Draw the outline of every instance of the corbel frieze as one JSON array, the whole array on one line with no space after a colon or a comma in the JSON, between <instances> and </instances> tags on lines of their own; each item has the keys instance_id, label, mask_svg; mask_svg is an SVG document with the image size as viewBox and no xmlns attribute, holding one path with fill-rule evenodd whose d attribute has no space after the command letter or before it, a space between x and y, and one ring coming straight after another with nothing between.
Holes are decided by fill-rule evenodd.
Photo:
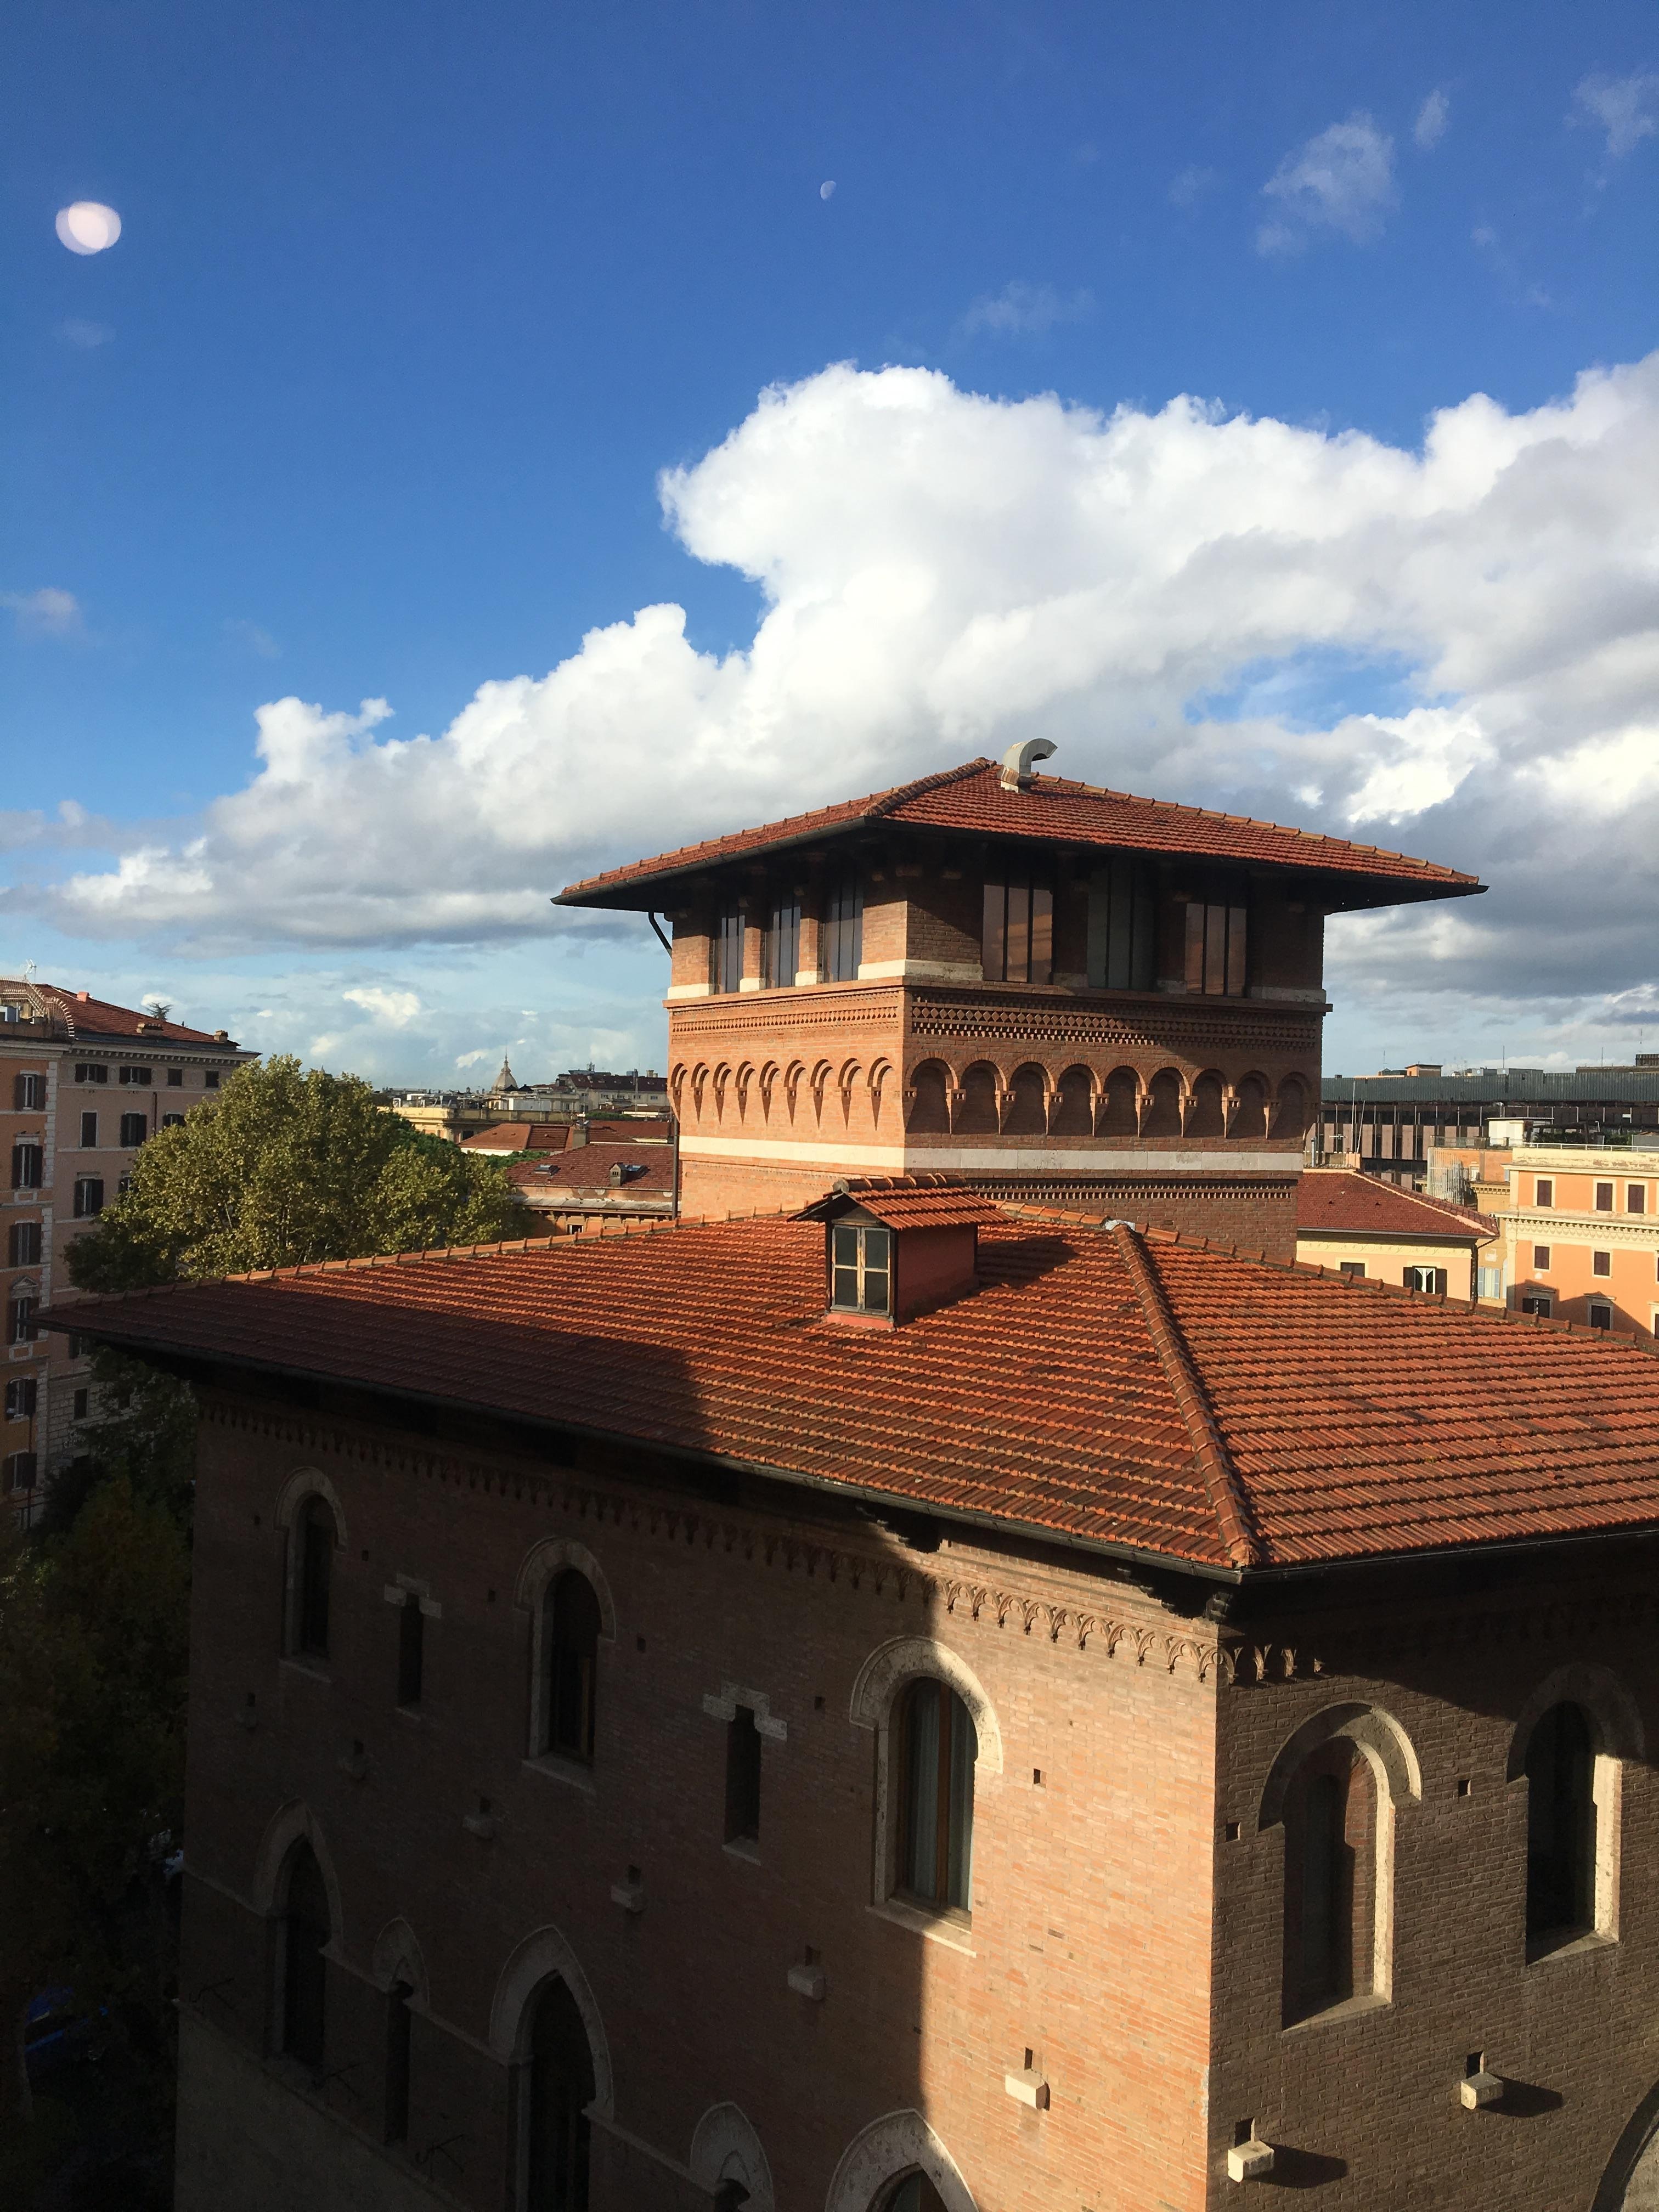
<instances>
[{"instance_id":1,"label":"corbel frieze","mask_svg":"<svg viewBox=\"0 0 1659 2212\"><path fill-rule=\"evenodd\" d=\"M914 1561L855 1551L758 1522L720 1517L696 1506L608 1492L559 1468L541 1476L452 1455L391 1443L302 1418L208 1400L202 1418L214 1425L263 1437L313 1455L326 1455L535 1504L556 1505L572 1519L611 1526L666 1542L719 1551L774 1568L883 1596L890 1589L898 1603L913 1598L1048 1642L1127 1658L1171 1674L1188 1666L1200 1684L1217 1673L1231 1680L1227 1651L1217 1644L1140 1620L1123 1620L1021 1592L932 1571Z\"/></svg>"}]
</instances>

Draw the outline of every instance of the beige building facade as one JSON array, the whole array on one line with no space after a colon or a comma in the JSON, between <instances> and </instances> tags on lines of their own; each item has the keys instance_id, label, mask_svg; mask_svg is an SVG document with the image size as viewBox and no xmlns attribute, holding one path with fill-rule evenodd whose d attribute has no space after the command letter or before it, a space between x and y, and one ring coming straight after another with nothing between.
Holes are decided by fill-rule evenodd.
<instances>
[{"instance_id":1,"label":"beige building facade","mask_svg":"<svg viewBox=\"0 0 1659 2212\"><path fill-rule=\"evenodd\" d=\"M66 1265L68 1248L119 1192L139 1146L215 1093L235 1067L252 1057L222 1032L201 1032L168 1020L163 1012L129 1009L30 980L0 980L0 1102L8 1173L3 1188L4 1402L0 1438L0 1502L27 1520L52 1472L75 1456L83 1425L95 1413L88 1347L76 1336L40 1333L35 1317L47 1303L61 1306L75 1297Z\"/></svg>"}]
</instances>

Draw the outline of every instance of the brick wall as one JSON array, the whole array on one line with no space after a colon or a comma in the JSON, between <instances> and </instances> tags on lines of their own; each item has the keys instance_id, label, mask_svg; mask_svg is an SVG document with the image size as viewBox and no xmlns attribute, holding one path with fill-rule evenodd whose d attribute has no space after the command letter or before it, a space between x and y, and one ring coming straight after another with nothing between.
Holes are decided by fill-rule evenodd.
<instances>
[{"instance_id":1,"label":"brick wall","mask_svg":"<svg viewBox=\"0 0 1659 2212\"><path fill-rule=\"evenodd\" d=\"M383 2002L374 1984L376 1942L400 1917L415 1932L423 1966L410 2152L452 2142L442 2183L460 2203L498 2211L508 2169L509 2070L492 2043L492 2010L505 1965L535 1929L557 1928L581 1965L607 2039L615 2100L594 2138L595 2212L696 2203L684 2173L697 2121L712 2104L735 2101L760 2134L781 2206L818 2206L849 2143L883 2113L921 2108L969 2181L981 2212L1204 2205L1215 1699L1213 1634L1115 1572L972 1543L920 1553L837 1508L755 1488L714 1503L634 1459L574 1470L517 1454L451 1459L416 1438L216 1398L204 1425L198 1515L184 1998L209 2027L187 2040L182 2172L216 2167L221 2203L314 2127L317 2104L362 2147L374 2138ZM978 1680L1001 1740L1001 1772L977 1775L972 1926L937 1937L872 1908L878 1739L851 1717L860 1669L895 1638L934 1638ZM578 1539L600 1565L614 1604L615 1635L599 1645L598 1754L590 1785L525 1764L529 1619L513 1597L527 1553L546 1537ZM340 1896L324 2087L299 2084L259 2057L268 2039L262 1844L283 1809L311 1821ZM285 1541L276 1518L285 1483L307 1466L328 1476L344 1510L328 1673L277 1657ZM765 1744L759 1857L723 1847L725 1724L703 1709L727 1685L764 1694L787 1740ZM428 1624L427 1693L417 1717L394 1708L398 1617L382 1591L399 1572L427 1581L442 1616ZM1004 2088L1030 2049L1052 2106L1035 2112ZM787 1986L810 1946L826 1978L822 2002ZM264 2086L255 2096L228 2061L200 2056L210 2037L243 2054ZM304 2200L321 2212L369 2200L313 2180ZM637 1866L645 1909L624 1912L610 1893ZM463 1826L485 1797L499 1826L486 1842Z\"/></svg>"},{"instance_id":2,"label":"brick wall","mask_svg":"<svg viewBox=\"0 0 1659 2212\"><path fill-rule=\"evenodd\" d=\"M1637 1727L1650 1741L1659 1711L1655 1564L1626 1554L1589 1566L1554 1560L1481 1592L1443 1568L1425 1568L1390 1596L1261 1619L1247 1632L1266 1672L1221 1692L1217 1842L1216 2006L1211 2160L1217 2203L1225 2199L1224 2152L1245 2118L1274 2145L1280 2184L1312 2188L1332 2212L1395 2206L1474 2212L1500 2205L1549 2212L1587 2212L1625 2124L1659 2078L1659 1786L1646 1757L1625 1759L1614 1848L1620 1867L1617 1941L1592 1938L1528 1964L1524 1946L1528 1782L1509 1777L1528 1700L1563 1667L1603 1669L1628 1692ZM1389 1998L1280 2027L1284 1827L1261 1824L1264 1790L1281 1748L1299 1727L1334 1707L1381 1709L1399 1724L1421 1775L1419 1794L1402 1796L1393 1814L1392 1986ZM1471 2053L1510 2084L1496 2108L1465 2111L1457 2089Z\"/></svg>"}]
</instances>

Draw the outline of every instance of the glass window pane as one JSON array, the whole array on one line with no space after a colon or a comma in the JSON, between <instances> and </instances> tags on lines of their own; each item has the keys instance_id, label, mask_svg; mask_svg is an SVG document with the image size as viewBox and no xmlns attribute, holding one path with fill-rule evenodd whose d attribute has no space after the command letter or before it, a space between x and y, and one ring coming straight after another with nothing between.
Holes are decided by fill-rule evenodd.
<instances>
[{"instance_id":1,"label":"glass window pane","mask_svg":"<svg viewBox=\"0 0 1659 2212\"><path fill-rule=\"evenodd\" d=\"M1031 896L1030 981L1038 983L1048 983L1052 980L1053 894L1050 886L1033 885Z\"/></svg>"},{"instance_id":2,"label":"glass window pane","mask_svg":"<svg viewBox=\"0 0 1659 2212\"><path fill-rule=\"evenodd\" d=\"M837 1267L856 1267L859 1254L859 1233L856 1224L844 1223L836 1224L832 1232L832 1248L834 1261Z\"/></svg>"},{"instance_id":3,"label":"glass window pane","mask_svg":"<svg viewBox=\"0 0 1659 2212\"><path fill-rule=\"evenodd\" d=\"M859 1297L859 1280L856 1268L838 1267L833 1270L831 1301L836 1308L847 1310L857 1310Z\"/></svg>"},{"instance_id":4,"label":"glass window pane","mask_svg":"<svg viewBox=\"0 0 1659 2212\"><path fill-rule=\"evenodd\" d=\"M1204 962L1206 909L1201 902L1192 901L1188 903L1186 909L1185 980L1188 991L1201 992L1204 986Z\"/></svg>"},{"instance_id":5,"label":"glass window pane","mask_svg":"<svg viewBox=\"0 0 1659 2212\"><path fill-rule=\"evenodd\" d=\"M864 1279L864 1310L872 1313L887 1313L890 1310L890 1278L886 1271L866 1268Z\"/></svg>"},{"instance_id":6,"label":"glass window pane","mask_svg":"<svg viewBox=\"0 0 1659 2212\"><path fill-rule=\"evenodd\" d=\"M1030 890L1028 883L1008 884L1006 950L1006 980L1022 981L1029 980L1030 943Z\"/></svg>"},{"instance_id":7,"label":"glass window pane","mask_svg":"<svg viewBox=\"0 0 1659 2212\"><path fill-rule=\"evenodd\" d=\"M976 1734L972 1719L960 1697L950 1693L951 1722L950 1826L947 1865L947 1902L965 1911L970 1907L970 1891L974 1774L977 1750Z\"/></svg>"},{"instance_id":8,"label":"glass window pane","mask_svg":"<svg viewBox=\"0 0 1659 2212\"><path fill-rule=\"evenodd\" d=\"M1226 993L1231 995L1243 995L1246 987L1247 915L1243 906L1234 906L1228 909L1229 921L1227 945Z\"/></svg>"},{"instance_id":9,"label":"glass window pane","mask_svg":"<svg viewBox=\"0 0 1659 2212\"><path fill-rule=\"evenodd\" d=\"M1218 905L1209 905L1205 909L1206 917L1203 988L1206 994L1220 994L1225 991L1227 979L1226 939L1227 908Z\"/></svg>"},{"instance_id":10,"label":"glass window pane","mask_svg":"<svg viewBox=\"0 0 1659 2212\"><path fill-rule=\"evenodd\" d=\"M907 1694L905 1739L904 1811L905 1818L904 1846L900 1869L901 1886L921 1898L936 1900L938 1884L938 1832L939 1760L939 1685L926 1680L915 1683Z\"/></svg>"},{"instance_id":11,"label":"glass window pane","mask_svg":"<svg viewBox=\"0 0 1659 2212\"><path fill-rule=\"evenodd\" d=\"M988 881L984 888L982 949L983 973L986 980L999 981L1006 979L1006 887L1000 883Z\"/></svg>"},{"instance_id":12,"label":"glass window pane","mask_svg":"<svg viewBox=\"0 0 1659 2212\"><path fill-rule=\"evenodd\" d=\"M890 1234L885 1228L868 1227L863 1231L866 1265L885 1269L888 1266L890 1249Z\"/></svg>"}]
</instances>

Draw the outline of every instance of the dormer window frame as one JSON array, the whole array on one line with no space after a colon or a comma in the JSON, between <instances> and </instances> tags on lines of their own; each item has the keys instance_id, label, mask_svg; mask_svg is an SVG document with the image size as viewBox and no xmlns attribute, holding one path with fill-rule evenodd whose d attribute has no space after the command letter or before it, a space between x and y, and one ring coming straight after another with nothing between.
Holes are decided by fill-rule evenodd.
<instances>
[{"instance_id":1,"label":"dormer window frame","mask_svg":"<svg viewBox=\"0 0 1659 2212\"><path fill-rule=\"evenodd\" d=\"M896 1309L894 1293L896 1238L894 1231L875 1221L848 1217L830 1224L826 1240L827 1275L827 1310L831 1318L892 1324ZM841 1295L843 1287L852 1294L845 1298Z\"/></svg>"}]
</instances>

